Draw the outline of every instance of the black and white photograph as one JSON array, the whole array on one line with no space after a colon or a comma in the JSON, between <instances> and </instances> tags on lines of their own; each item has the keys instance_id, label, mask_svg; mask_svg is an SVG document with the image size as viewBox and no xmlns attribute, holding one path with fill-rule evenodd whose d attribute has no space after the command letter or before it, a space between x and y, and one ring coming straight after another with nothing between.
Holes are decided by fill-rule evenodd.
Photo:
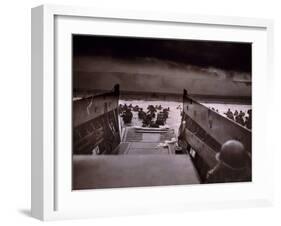
<instances>
[{"instance_id":1,"label":"black and white photograph","mask_svg":"<svg viewBox=\"0 0 281 226\"><path fill-rule=\"evenodd\" d=\"M281 153L280 149L281 101L281 15L278 1L227 1L219 0L209 1L111 0L59 1L12 0L2 1L1 8L1 94L2 99L1 122L1 187L0 224L4 226L35 226L45 222L49 225L74 226L133 226L158 225L162 226L201 225L207 226L281 225Z\"/></svg>"},{"instance_id":2,"label":"black and white photograph","mask_svg":"<svg viewBox=\"0 0 281 226\"><path fill-rule=\"evenodd\" d=\"M72 190L179 185L244 182L252 182L252 43L235 42L137 37L85 35L72 34Z\"/></svg>"}]
</instances>

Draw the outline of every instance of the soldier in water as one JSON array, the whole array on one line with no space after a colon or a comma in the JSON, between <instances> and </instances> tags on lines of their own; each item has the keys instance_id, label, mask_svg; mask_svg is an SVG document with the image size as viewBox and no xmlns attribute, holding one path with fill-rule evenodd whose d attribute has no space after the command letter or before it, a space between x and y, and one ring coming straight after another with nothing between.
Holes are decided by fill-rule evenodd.
<instances>
[{"instance_id":1,"label":"soldier in water","mask_svg":"<svg viewBox=\"0 0 281 226\"><path fill-rule=\"evenodd\" d=\"M228 110L226 113L223 113L229 118L233 120L234 120L233 112L229 109Z\"/></svg>"},{"instance_id":2,"label":"soldier in water","mask_svg":"<svg viewBox=\"0 0 281 226\"><path fill-rule=\"evenodd\" d=\"M244 146L241 142L234 140L229 140L222 145L221 150L216 156L216 158L218 161L217 165L207 173L206 179L205 183L214 183L237 182L242 182L251 181L250 158L245 150Z\"/></svg>"},{"instance_id":3,"label":"soldier in water","mask_svg":"<svg viewBox=\"0 0 281 226\"><path fill-rule=\"evenodd\" d=\"M240 113L239 115L235 117L235 121L243 126L245 125L245 123L242 115Z\"/></svg>"},{"instance_id":4,"label":"soldier in water","mask_svg":"<svg viewBox=\"0 0 281 226\"><path fill-rule=\"evenodd\" d=\"M141 107L138 112L138 118L142 120L143 119L145 118L146 114Z\"/></svg>"},{"instance_id":5,"label":"soldier in water","mask_svg":"<svg viewBox=\"0 0 281 226\"><path fill-rule=\"evenodd\" d=\"M150 127L151 121L152 123L152 118L151 114L146 114L144 118L143 119L143 125L141 126L146 127Z\"/></svg>"},{"instance_id":6,"label":"soldier in water","mask_svg":"<svg viewBox=\"0 0 281 226\"><path fill-rule=\"evenodd\" d=\"M129 107L128 109L127 107L126 111L120 116L122 117L125 124L131 123L133 115Z\"/></svg>"}]
</instances>

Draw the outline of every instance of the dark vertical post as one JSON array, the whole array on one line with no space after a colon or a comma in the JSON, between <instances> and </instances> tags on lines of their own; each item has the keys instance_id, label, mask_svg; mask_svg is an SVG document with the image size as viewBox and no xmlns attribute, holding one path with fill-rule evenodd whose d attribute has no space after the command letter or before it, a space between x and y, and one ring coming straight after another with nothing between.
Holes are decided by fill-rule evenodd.
<instances>
[{"instance_id":1,"label":"dark vertical post","mask_svg":"<svg viewBox=\"0 0 281 226\"><path fill-rule=\"evenodd\" d=\"M114 93L117 97L118 96L119 99L120 91L120 85L118 84L117 83L114 87Z\"/></svg>"},{"instance_id":2,"label":"dark vertical post","mask_svg":"<svg viewBox=\"0 0 281 226\"><path fill-rule=\"evenodd\" d=\"M188 93L186 89L184 89L183 92L183 101L184 103L187 99L191 99L189 98L188 97Z\"/></svg>"},{"instance_id":3,"label":"dark vertical post","mask_svg":"<svg viewBox=\"0 0 281 226\"><path fill-rule=\"evenodd\" d=\"M114 89L114 94L117 98L117 109L113 111L115 115L118 131L119 139L118 143L120 144L121 140L121 131L122 133L119 121L119 117L118 117L120 113L119 110L120 110L119 108L119 104L120 90L120 86L119 84L115 84Z\"/></svg>"},{"instance_id":4,"label":"dark vertical post","mask_svg":"<svg viewBox=\"0 0 281 226\"><path fill-rule=\"evenodd\" d=\"M188 95L187 90L185 88L183 91L183 95L184 97Z\"/></svg>"}]
</instances>

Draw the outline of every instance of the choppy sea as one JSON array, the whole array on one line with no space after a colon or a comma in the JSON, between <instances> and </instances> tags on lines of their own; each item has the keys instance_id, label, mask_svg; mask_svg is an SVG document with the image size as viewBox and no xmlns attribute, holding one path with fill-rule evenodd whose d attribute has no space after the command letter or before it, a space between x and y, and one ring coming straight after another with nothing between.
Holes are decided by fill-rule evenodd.
<instances>
[{"instance_id":1,"label":"choppy sea","mask_svg":"<svg viewBox=\"0 0 281 226\"><path fill-rule=\"evenodd\" d=\"M162 101L156 100L119 100L119 104L124 104L136 106L137 105L145 111L147 111L147 107L150 105L160 105L165 108L170 107L169 116L166 122L166 125L175 130L176 135L181 122L181 112L183 104L179 101L166 101L160 100ZM214 108L219 111L217 112L220 114L226 117L224 113L229 109L233 112L236 110L240 113L240 110L246 113L252 107L251 105L241 104L235 104L213 103L207 102L209 103L202 102L200 103L210 108ZM133 114L132 125L136 126L140 126L142 125L142 121L138 119L138 115L137 112L133 112Z\"/></svg>"}]
</instances>

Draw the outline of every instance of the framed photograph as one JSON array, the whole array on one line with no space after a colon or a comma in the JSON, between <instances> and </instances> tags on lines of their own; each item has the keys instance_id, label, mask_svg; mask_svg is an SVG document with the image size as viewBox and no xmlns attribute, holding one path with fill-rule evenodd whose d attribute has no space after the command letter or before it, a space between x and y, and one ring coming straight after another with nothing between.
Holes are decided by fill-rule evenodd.
<instances>
[{"instance_id":1,"label":"framed photograph","mask_svg":"<svg viewBox=\"0 0 281 226\"><path fill-rule=\"evenodd\" d=\"M268 149L266 117L270 104L268 100L272 84L272 43L273 21L261 19L187 15L166 13L136 12L44 5L32 9L32 216L44 220L181 211L198 209L259 206L272 204L272 150Z\"/></svg>"}]
</instances>

